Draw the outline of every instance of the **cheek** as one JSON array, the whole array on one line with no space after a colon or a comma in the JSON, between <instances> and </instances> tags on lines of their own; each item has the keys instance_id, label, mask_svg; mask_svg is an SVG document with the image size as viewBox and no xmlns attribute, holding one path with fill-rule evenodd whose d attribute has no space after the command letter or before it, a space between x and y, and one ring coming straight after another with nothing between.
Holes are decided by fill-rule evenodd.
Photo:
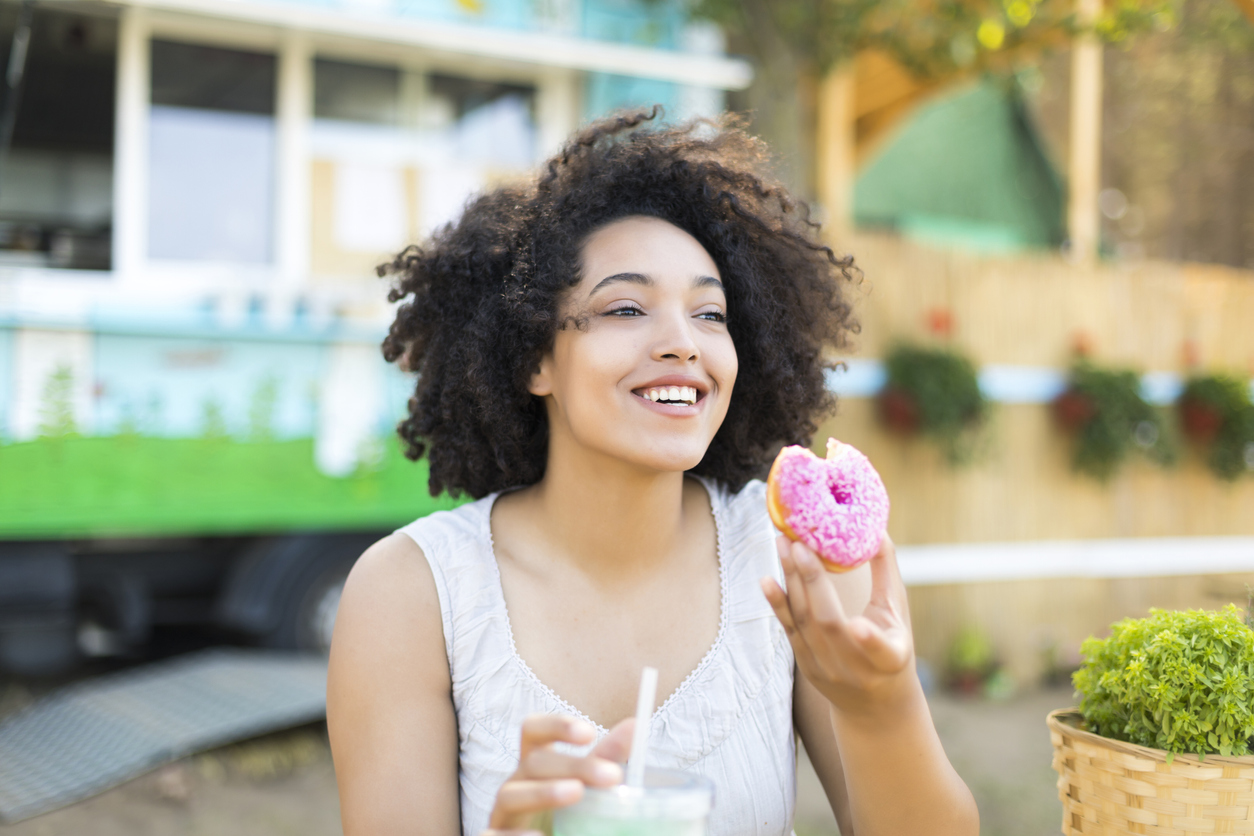
<instances>
[{"instance_id":1,"label":"cheek","mask_svg":"<svg viewBox=\"0 0 1254 836\"><path fill-rule=\"evenodd\" d=\"M579 401L586 404L608 397L613 397L615 386L632 369L630 341L604 331L600 332L583 333L568 343L557 364L561 370L561 389L566 393L568 402L571 395L580 394ZM575 408L577 404L571 403L571 408Z\"/></svg>"},{"instance_id":2,"label":"cheek","mask_svg":"<svg viewBox=\"0 0 1254 836\"><path fill-rule=\"evenodd\" d=\"M711 371L723 386L730 391L736 379L738 372L738 358L733 341L727 336L716 345L715 351L710 355L711 361Z\"/></svg>"}]
</instances>

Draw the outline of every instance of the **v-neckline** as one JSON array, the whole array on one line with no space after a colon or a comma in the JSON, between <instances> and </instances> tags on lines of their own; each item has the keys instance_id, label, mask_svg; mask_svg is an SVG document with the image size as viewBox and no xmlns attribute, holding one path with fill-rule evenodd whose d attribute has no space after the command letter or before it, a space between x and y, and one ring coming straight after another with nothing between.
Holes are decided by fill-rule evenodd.
<instances>
[{"instance_id":1,"label":"v-neckline","mask_svg":"<svg viewBox=\"0 0 1254 836\"><path fill-rule=\"evenodd\" d=\"M703 477L693 475L707 492L715 526L716 548L719 576L719 627L714 641L695 667L655 711L652 719L663 717L673 703L677 702L701 673L706 669L723 646L727 630L729 602L724 542L726 525L717 489ZM486 498L486 507L483 517L481 535L488 550L495 578L494 591L503 616L512 660L535 686L558 705L562 711L576 716L596 728L598 739L607 734L609 730L591 718L544 683L518 652L511 620L504 593L491 527L491 513L502 492L496 492Z\"/></svg>"}]
</instances>

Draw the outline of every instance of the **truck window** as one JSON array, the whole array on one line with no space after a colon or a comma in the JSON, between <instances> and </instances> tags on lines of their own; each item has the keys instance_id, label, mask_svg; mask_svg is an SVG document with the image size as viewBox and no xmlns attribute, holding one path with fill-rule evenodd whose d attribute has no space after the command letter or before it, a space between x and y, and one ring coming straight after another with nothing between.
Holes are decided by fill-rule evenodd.
<instances>
[{"instance_id":1,"label":"truck window","mask_svg":"<svg viewBox=\"0 0 1254 836\"><path fill-rule=\"evenodd\" d=\"M276 63L273 55L157 40L151 42L151 103L149 137L149 256L155 259L262 264L272 262L272 242L275 154L275 97Z\"/></svg>"},{"instance_id":2,"label":"truck window","mask_svg":"<svg viewBox=\"0 0 1254 836\"><path fill-rule=\"evenodd\" d=\"M315 59L314 103L314 116L318 119L327 119L395 126L399 123L400 73L397 68L356 64L321 58Z\"/></svg>"},{"instance_id":3,"label":"truck window","mask_svg":"<svg viewBox=\"0 0 1254 836\"><path fill-rule=\"evenodd\" d=\"M39 267L102 270L110 269L115 81L117 26L112 17L51 9L41 5L35 9L12 141L0 178L0 264ZM19 7L17 3L0 3L0 68L7 68Z\"/></svg>"}]
</instances>

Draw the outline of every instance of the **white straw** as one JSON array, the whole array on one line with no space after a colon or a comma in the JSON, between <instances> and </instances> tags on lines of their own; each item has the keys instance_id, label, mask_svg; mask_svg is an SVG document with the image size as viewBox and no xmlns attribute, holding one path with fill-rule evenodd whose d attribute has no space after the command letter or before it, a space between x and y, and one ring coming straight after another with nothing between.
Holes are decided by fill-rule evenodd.
<instances>
[{"instance_id":1,"label":"white straw","mask_svg":"<svg viewBox=\"0 0 1254 836\"><path fill-rule=\"evenodd\" d=\"M636 718L631 750L627 765L626 782L627 786L643 788L644 784L644 776L650 723L655 705L658 679L658 669L646 666L642 672L637 705Z\"/></svg>"}]
</instances>

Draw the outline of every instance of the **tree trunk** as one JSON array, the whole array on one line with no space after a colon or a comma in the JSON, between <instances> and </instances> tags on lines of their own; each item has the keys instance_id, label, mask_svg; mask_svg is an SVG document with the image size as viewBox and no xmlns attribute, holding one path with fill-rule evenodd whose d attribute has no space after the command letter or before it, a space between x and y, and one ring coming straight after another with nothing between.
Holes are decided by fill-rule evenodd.
<instances>
[{"instance_id":1,"label":"tree trunk","mask_svg":"<svg viewBox=\"0 0 1254 836\"><path fill-rule=\"evenodd\" d=\"M734 98L732 103L738 109L747 110L751 118L750 130L770 145L777 161L777 174L797 197L812 202L817 196L814 168L815 100L818 91L815 75L790 47L777 29L770 7L770 0L744 0L741 7L744 18L744 35L734 39L731 45L734 50L746 53L752 58L757 69L754 80L748 89Z\"/></svg>"}]
</instances>

